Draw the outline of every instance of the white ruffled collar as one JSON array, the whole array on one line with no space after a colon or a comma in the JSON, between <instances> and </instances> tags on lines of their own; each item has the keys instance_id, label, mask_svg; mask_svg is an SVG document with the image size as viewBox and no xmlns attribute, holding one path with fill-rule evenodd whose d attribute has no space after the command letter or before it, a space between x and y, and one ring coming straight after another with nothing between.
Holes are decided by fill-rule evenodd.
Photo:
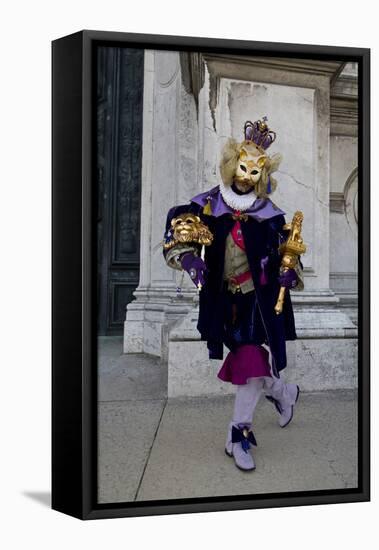
<instances>
[{"instance_id":1,"label":"white ruffled collar","mask_svg":"<svg viewBox=\"0 0 379 550\"><path fill-rule=\"evenodd\" d=\"M246 194L240 195L234 192L231 186L226 186L222 180L219 186L222 197L224 201L231 209L243 212L249 209L253 204L257 198L255 194L254 190Z\"/></svg>"}]
</instances>

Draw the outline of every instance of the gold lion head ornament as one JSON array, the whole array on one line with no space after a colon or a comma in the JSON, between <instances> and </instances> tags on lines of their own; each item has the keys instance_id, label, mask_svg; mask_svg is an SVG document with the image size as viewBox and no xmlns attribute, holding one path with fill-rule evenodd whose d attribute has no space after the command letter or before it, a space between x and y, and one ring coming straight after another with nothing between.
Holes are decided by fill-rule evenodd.
<instances>
[{"instance_id":1,"label":"gold lion head ornament","mask_svg":"<svg viewBox=\"0 0 379 550\"><path fill-rule=\"evenodd\" d=\"M201 244L207 245L211 244L213 237L209 230L201 221L199 216L189 213L183 215L173 219L171 223L173 230L174 239L181 243L192 242L197 242Z\"/></svg>"},{"instance_id":2,"label":"gold lion head ornament","mask_svg":"<svg viewBox=\"0 0 379 550\"><path fill-rule=\"evenodd\" d=\"M166 250L175 246L179 243L197 243L201 245L208 246L213 242L213 235L205 224L203 224L199 216L191 213L183 213L183 214L171 220L172 237L168 242L163 245Z\"/></svg>"}]
</instances>

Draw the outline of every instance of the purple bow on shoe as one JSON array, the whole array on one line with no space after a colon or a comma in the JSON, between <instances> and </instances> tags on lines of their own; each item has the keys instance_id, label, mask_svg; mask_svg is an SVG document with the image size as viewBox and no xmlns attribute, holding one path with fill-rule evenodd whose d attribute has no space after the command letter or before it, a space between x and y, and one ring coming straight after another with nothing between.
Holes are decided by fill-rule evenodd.
<instances>
[{"instance_id":1,"label":"purple bow on shoe","mask_svg":"<svg viewBox=\"0 0 379 550\"><path fill-rule=\"evenodd\" d=\"M240 442L243 450L247 453L251 445L258 446L254 435L252 431L248 429L248 427L237 428L236 426L232 426L232 443Z\"/></svg>"},{"instance_id":2,"label":"purple bow on shoe","mask_svg":"<svg viewBox=\"0 0 379 550\"><path fill-rule=\"evenodd\" d=\"M207 270L206 265L203 260L199 257L194 255L191 251L187 253L183 254L180 260L183 269L188 272L192 280L197 287L200 285L203 286L205 282L205 274Z\"/></svg>"},{"instance_id":3,"label":"purple bow on shoe","mask_svg":"<svg viewBox=\"0 0 379 550\"><path fill-rule=\"evenodd\" d=\"M278 279L279 283L282 287L289 288L293 288L297 286L297 284L298 280L297 275L294 269L287 269L289 270L283 272L279 277Z\"/></svg>"}]
</instances>

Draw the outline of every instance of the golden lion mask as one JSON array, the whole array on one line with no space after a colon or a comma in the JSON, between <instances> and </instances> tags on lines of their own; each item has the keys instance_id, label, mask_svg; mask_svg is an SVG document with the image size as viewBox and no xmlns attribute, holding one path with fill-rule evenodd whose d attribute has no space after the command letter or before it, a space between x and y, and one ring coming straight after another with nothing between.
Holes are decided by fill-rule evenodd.
<instances>
[{"instance_id":1,"label":"golden lion mask","mask_svg":"<svg viewBox=\"0 0 379 550\"><path fill-rule=\"evenodd\" d=\"M206 245L206 246L212 243L213 237L208 228L203 224L198 216L190 213L186 213L172 220L171 225L173 229L173 235L175 240L182 243L195 242Z\"/></svg>"}]
</instances>

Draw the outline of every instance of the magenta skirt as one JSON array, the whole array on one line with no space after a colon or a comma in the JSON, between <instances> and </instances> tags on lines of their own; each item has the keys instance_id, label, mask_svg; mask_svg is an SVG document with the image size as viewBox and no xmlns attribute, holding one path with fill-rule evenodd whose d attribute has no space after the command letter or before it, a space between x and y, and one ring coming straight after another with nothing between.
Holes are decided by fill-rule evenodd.
<instances>
[{"instance_id":1,"label":"magenta skirt","mask_svg":"<svg viewBox=\"0 0 379 550\"><path fill-rule=\"evenodd\" d=\"M267 350L261 346L257 346L252 344L241 345L235 352L229 352L217 376L223 381L238 385L246 384L248 379L254 377L271 376L269 360L269 354Z\"/></svg>"}]
</instances>

